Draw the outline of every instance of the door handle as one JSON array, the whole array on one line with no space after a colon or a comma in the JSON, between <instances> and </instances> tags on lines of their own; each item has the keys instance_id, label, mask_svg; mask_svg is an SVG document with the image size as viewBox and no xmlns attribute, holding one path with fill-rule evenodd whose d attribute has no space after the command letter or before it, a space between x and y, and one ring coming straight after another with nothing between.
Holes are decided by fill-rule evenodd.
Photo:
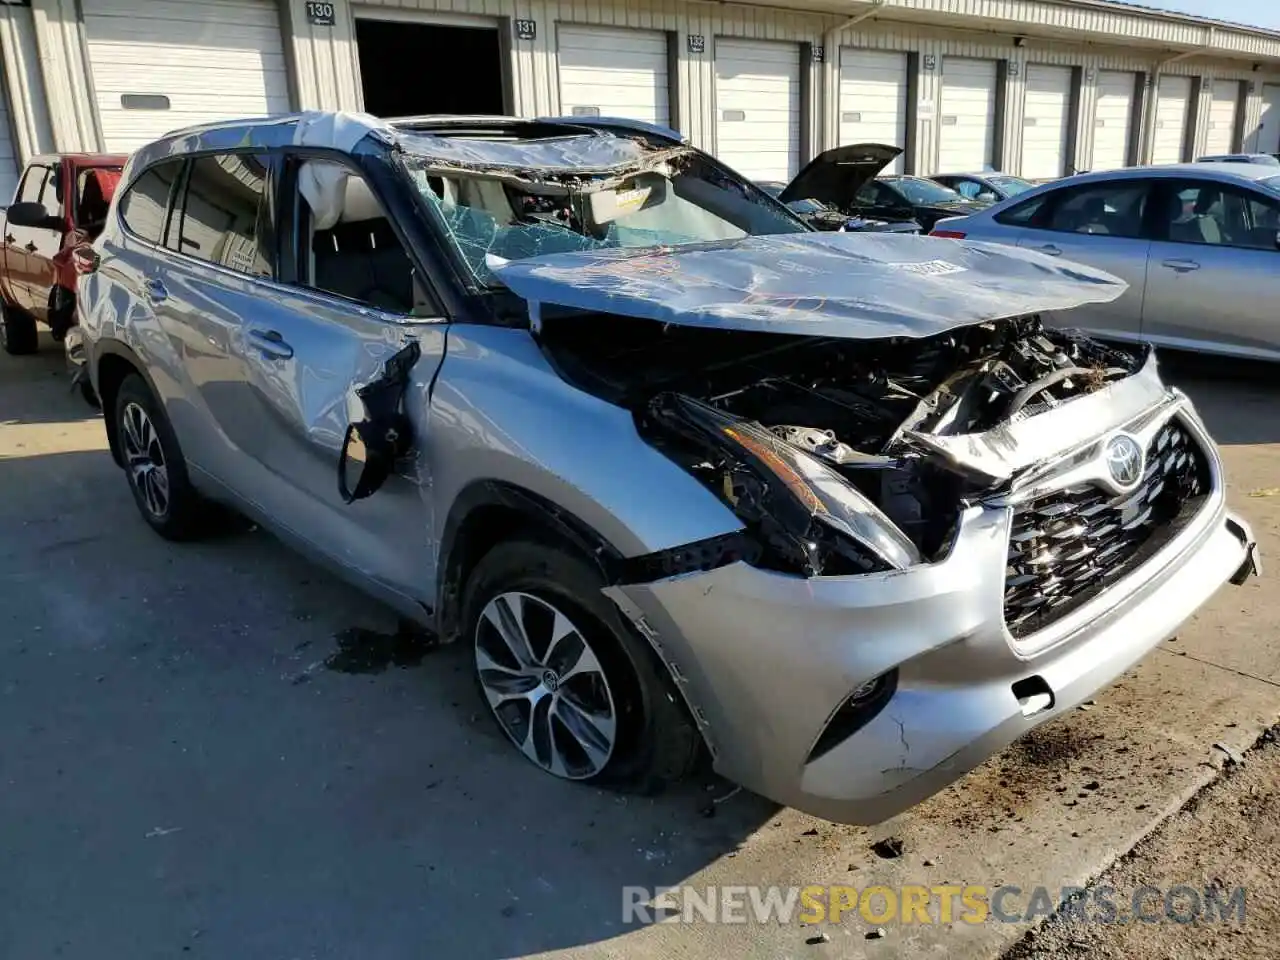
<instances>
[{"instance_id":1,"label":"door handle","mask_svg":"<svg viewBox=\"0 0 1280 960\"><path fill-rule=\"evenodd\" d=\"M25 249L29 252L36 252L37 246L33 241L29 241L25 246Z\"/></svg>"},{"instance_id":2,"label":"door handle","mask_svg":"<svg viewBox=\"0 0 1280 960\"><path fill-rule=\"evenodd\" d=\"M1196 261L1185 259L1171 259L1162 261L1162 265L1179 273L1191 272L1200 268L1200 264Z\"/></svg>"},{"instance_id":3,"label":"door handle","mask_svg":"<svg viewBox=\"0 0 1280 960\"><path fill-rule=\"evenodd\" d=\"M1061 249L1053 244L1044 244L1036 247L1037 250L1050 256L1059 256L1061 253Z\"/></svg>"},{"instance_id":4,"label":"door handle","mask_svg":"<svg viewBox=\"0 0 1280 960\"><path fill-rule=\"evenodd\" d=\"M5 242L12 243L16 242L16 238L11 234L6 234L4 238Z\"/></svg>"},{"instance_id":5,"label":"door handle","mask_svg":"<svg viewBox=\"0 0 1280 960\"><path fill-rule=\"evenodd\" d=\"M280 333L274 330L255 330L249 330L248 335L253 347L266 356L278 359L290 359L293 355L293 348L284 341Z\"/></svg>"},{"instance_id":6,"label":"door handle","mask_svg":"<svg viewBox=\"0 0 1280 960\"><path fill-rule=\"evenodd\" d=\"M148 300L155 303L166 301L168 294L165 286L161 281L154 279L145 282L145 290Z\"/></svg>"}]
</instances>

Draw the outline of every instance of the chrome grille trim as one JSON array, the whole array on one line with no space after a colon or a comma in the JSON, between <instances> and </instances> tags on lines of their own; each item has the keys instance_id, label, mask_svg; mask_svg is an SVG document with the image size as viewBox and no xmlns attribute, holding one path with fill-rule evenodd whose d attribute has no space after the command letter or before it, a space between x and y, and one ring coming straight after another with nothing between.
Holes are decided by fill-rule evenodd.
<instances>
[{"instance_id":1,"label":"chrome grille trim","mask_svg":"<svg viewBox=\"0 0 1280 960\"><path fill-rule=\"evenodd\" d=\"M1131 573L1170 542L1207 506L1216 483L1215 454L1206 449L1202 433L1183 417L1176 414L1147 426L1146 463L1141 480L1127 492L1097 481L1068 483L1013 504L1004 595L1005 628L1017 646L1084 606Z\"/></svg>"}]
</instances>

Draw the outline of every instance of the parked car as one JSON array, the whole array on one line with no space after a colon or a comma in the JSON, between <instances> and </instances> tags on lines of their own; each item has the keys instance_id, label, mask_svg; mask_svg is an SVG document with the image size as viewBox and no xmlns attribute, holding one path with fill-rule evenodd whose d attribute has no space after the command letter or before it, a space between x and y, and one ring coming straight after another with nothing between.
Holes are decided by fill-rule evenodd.
<instances>
[{"instance_id":1,"label":"parked car","mask_svg":"<svg viewBox=\"0 0 1280 960\"><path fill-rule=\"evenodd\" d=\"M210 499L234 506L439 635L471 646L480 693L509 742L539 768L566 780L649 786L680 777L706 748L721 773L775 800L837 821L877 822L930 795L1027 730L1090 697L1170 634L1226 581L1241 582L1257 569L1250 528L1226 510L1220 456L1192 406L1161 382L1149 347L1111 347L1038 325L1037 313L1115 298L1123 287L1108 274L1034 255L905 235L814 232L757 188L660 127L600 119L422 118L390 123L352 115L308 114L182 130L135 153L81 291L86 361L106 413L107 437L145 522L169 539L199 535Z\"/></svg>"},{"instance_id":2,"label":"parked car","mask_svg":"<svg viewBox=\"0 0 1280 960\"><path fill-rule=\"evenodd\" d=\"M1181 349L1280 361L1280 333L1274 305L1280 301L1280 172L1263 165L1223 163L1134 168L1078 176L1030 191L970 217L939 222L933 236L986 240L1014 245L1101 268L1125 280L1130 286L1122 298L1075 312L1068 321L1111 339L1144 340Z\"/></svg>"},{"instance_id":3,"label":"parked car","mask_svg":"<svg viewBox=\"0 0 1280 960\"><path fill-rule=\"evenodd\" d=\"M847 215L819 201L809 198L789 201L786 206L806 223L817 230L845 232L887 232L920 233L922 228L915 221L892 222ZM767 181L756 184L771 196L778 198L787 185L780 182Z\"/></svg>"},{"instance_id":4,"label":"parked car","mask_svg":"<svg viewBox=\"0 0 1280 960\"><path fill-rule=\"evenodd\" d=\"M1260 153L1253 154L1238 154L1203 156L1196 162L1207 163L1252 163L1267 166L1280 166L1280 158L1270 154Z\"/></svg>"},{"instance_id":5,"label":"parked car","mask_svg":"<svg viewBox=\"0 0 1280 960\"><path fill-rule=\"evenodd\" d=\"M73 252L93 242L105 223L111 198L126 157L111 155L65 154L36 157L26 166L10 205L4 212L0 251L0 335L5 351L11 354L33 354L38 348L37 321L46 322L58 342L75 323L76 276Z\"/></svg>"},{"instance_id":6,"label":"parked car","mask_svg":"<svg viewBox=\"0 0 1280 960\"><path fill-rule=\"evenodd\" d=\"M986 203L967 199L950 189L925 178L903 175L880 175L903 151L899 147L881 144L855 144L827 150L805 166L777 197L785 203L809 199L818 201L848 216L857 216L892 222L910 222L919 224L924 231L930 230L939 218L969 213L985 208Z\"/></svg>"},{"instance_id":7,"label":"parked car","mask_svg":"<svg viewBox=\"0 0 1280 960\"><path fill-rule=\"evenodd\" d=\"M930 176L931 179L953 190L966 199L990 203L1009 198L1032 188L1036 185L1028 180L1009 174L995 172L970 174L941 174Z\"/></svg>"}]
</instances>

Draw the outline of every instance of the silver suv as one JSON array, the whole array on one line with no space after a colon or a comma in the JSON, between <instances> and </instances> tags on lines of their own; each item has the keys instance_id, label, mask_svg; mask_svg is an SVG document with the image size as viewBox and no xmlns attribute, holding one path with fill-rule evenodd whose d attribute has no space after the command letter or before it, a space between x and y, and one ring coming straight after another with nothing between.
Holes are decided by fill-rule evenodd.
<instances>
[{"instance_id":1,"label":"silver suv","mask_svg":"<svg viewBox=\"0 0 1280 960\"><path fill-rule=\"evenodd\" d=\"M1220 456L1186 397L1162 384L1146 347L1115 348L1040 326L1038 314L1115 299L1125 288L1114 276L1030 253L903 235L822 233L669 130L606 119L422 118L389 123L353 115L309 114L183 130L137 152L126 169L104 237L80 263L84 361L105 413L110 445L147 523L172 540L207 530L212 502L242 511L445 639L472 646L479 690L507 738L531 761L556 777L638 788L676 779L708 752L718 771L773 799L834 820L875 823L930 795L1030 728L1090 696L1177 629L1224 581L1240 582L1257 570L1250 530L1226 510Z\"/></svg>"}]
</instances>

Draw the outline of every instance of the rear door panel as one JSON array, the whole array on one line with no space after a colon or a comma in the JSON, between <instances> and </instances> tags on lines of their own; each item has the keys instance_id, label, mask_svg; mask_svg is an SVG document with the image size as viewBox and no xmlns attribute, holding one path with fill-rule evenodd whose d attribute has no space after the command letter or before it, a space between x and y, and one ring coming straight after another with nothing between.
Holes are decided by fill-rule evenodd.
<instances>
[{"instance_id":1,"label":"rear door panel","mask_svg":"<svg viewBox=\"0 0 1280 960\"><path fill-rule=\"evenodd\" d=\"M1091 305L1047 318L1052 322L1084 327L1099 334L1128 338L1140 337L1147 278L1147 261L1151 243L1142 232L1150 185L1133 179L1092 183L1069 187L1057 193L1036 222L1024 229L1017 245L1065 260L1072 260L1107 271L1125 281L1129 289L1112 303Z\"/></svg>"},{"instance_id":2,"label":"rear door panel","mask_svg":"<svg viewBox=\"0 0 1280 960\"><path fill-rule=\"evenodd\" d=\"M1256 192L1211 181L1168 181L1160 201L1161 218L1154 226L1142 327L1143 336L1169 346L1195 348L1209 346L1231 352L1280 360L1280 251L1275 247L1280 225L1280 202Z\"/></svg>"}]
</instances>

